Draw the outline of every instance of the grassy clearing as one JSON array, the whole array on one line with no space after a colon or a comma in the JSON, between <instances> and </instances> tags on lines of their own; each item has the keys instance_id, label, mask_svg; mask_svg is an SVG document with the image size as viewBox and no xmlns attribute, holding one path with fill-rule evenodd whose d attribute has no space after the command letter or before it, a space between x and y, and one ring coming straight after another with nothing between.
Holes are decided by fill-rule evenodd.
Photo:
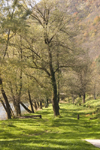
<instances>
[{"instance_id":1,"label":"grassy clearing","mask_svg":"<svg viewBox=\"0 0 100 150\"><path fill-rule=\"evenodd\" d=\"M99 150L99 148L97 148L83 140L86 139L100 139L100 119L93 119L91 120L88 118L93 117L92 111L93 113L94 109L92 108L88 108L81 106L77 106L70 104L60 104L60 108L61 117L55 118L53 116L52 107L47 108L36 113L38 114L42 114L42 119L34 119L30 118L26 119L15 119L3 121L0 121L0 150ZM80 118L78 121L77 118L77 114L80 114Z\"/></svg>"}]
</instances>

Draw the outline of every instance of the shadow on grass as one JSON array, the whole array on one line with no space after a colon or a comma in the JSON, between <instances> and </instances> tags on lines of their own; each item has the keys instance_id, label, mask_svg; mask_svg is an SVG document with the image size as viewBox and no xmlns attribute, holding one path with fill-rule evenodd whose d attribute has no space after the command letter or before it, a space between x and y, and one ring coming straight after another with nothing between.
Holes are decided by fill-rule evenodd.
<instances>
[{"instance_id":1,"label":"shadow on grass","mask_svg":"<svg viewBox=\"0 0 100 150\"><path fill-rule=\"evenodd\" d=\"M0 141L0 146L2 149L13 150L98 150L100 149L93 146L92 145L87 143L87 142L79 140L71 140L73 139L65 140L61 140L63 141L59 140L57 141L56 139L52 140L45 140L47 139L43 140L39 139L40 140L35 140L31 139L27 140L22 140L18 139L20 140L3 141L4 140Z\"/></svg>"},{"instance_id":2,"label":"shadow on grass","mask_svg":"<svg viewBox=\"0 0 100 150\"><path fill-rule=\"evenodd\" d=\"M79 107L75 106L73 109L73 105L66 105L66 108L60 109L60 111L62 115L60 118L52 118L53 114L52 114L50 109L48 109L38 112L38 113L43 115L42 119L15 119L7 121L1 121L0 124L0 132L1 130L0 139L0 150L51 150L56 150L54 149L61 150L98 150L98 148L96 148L88 143L82 140L82 139L93 138L100 138L100 132L99 127L100 121L98 120L89 120L89 118L85 117L86 111L84 111L85 109L80 113L81 117L80 120L77 120L77 115L82 108L82 107L77 108Z\"/></svg>"}]
</instances>

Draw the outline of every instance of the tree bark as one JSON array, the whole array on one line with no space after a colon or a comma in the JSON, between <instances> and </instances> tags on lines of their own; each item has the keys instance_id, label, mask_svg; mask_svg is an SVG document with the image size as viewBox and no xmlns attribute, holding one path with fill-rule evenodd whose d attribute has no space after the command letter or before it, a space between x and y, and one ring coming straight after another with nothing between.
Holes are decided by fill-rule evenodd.
<instances>
[{"instance_id":1,"label":"tree bark","mask_svg":"<svg viewBox=\"0 0 100 150\"><path fill-rule=\"evenodd\" d=\"M20 110L21 112L18 102L18 95L15 96L13 91L12 84L13 83L9 82L11 93L13 100L13 104L15 109L16 115L16 116L20 116L21 115L21 113ZM20 115L19 114L20 111Z\"/></svg>"},{"instance_id":2,"label":"tree bark","mask_svg":"<svg viewBox=\"0 0 100 150\"><path fill-rule=\"evenodd\" d=\"M28 88L28 91L29 101L31 108L31 110L34 114L33 104L31 98L30 92Z\"/></svg>"},{"instance_id":3,"label":"tree bark","mask_svg":"<svg viewBox=\"0 0 100 150\"><path fill-rule=\"evenodd\" d=\"M24 109L30 113L34 113L29 109L21 102L20 103L24 108Z\"/></svg>"},{"instance_id":4,"label":"tree bark","mask_svg":"<svg viewBox=\"0 0 100 150\"><path fill-rule=\"evenodd\" d=\"M57 45L57 61L58 73L58 81L57 86L58 92L57 97L58 95L58 104L60 100L60 74L59 61L59 43L57 43L58 47Z\"/></svg>"},{"instance_id":5,"label":"tree bark","mask_svg":"<svg viewBox=\"0 0 100 150\"><path fill-rule=\"evenodd\" d=\"M94 91L94 98L96 101L96 93Z\"/></svg>"},{"instance_id":6,"label":"tree bark","mask_svg":"<svg viewBox=\"0 0 100 150\"><path fill-rule=\"evenodd\" d=\"M53 95L52 103L54 114L54 116L56 116L60 115L59 110L59 105L57 93L57 86L55 76L55 74L52 67L51 70L51 79L52 85L53 93L52 97Z\"/></svg>"},{"instance_id":7,"label":"tree bark","mask_svg":"<svg viewBox=\"0 0 100 150\"><path fill-rule=\"evenodd\" d=\"M52 76L52 81L53 95L52 103L53 107L54 115L55 116L61 115L59 113L59 106L57 94L57 87L55 77L56 76Z\"/></svg>"},{"instance_id":8,"label":"tree bark","mask_svg":"<svg viewBox=\"0 0 100 150\"><path fill-rule=\"evenodd\" d=\"M7 119L11 119L11 108L7 97L5 92L3 88L3 85L1 77L0 78L0 82L1 92L5 102L6 106L7 118Z\"/></svg>"},{"instance_id":9,"label":"tree bark","mask_svg":"<svg viewBox=\"0 0 100 150\"><path fill-rule=\"evenodd\" d=\"M56 116L60 115L59 110L59 105L57 91L57 87L55 74L52 63L52 55L49 45L48 45L49 59L50 72L51 76L52 90L53 90L52 93L53 98L52 99L52 103L54 114L54 116Z\"/></svg>"},{"instance_id":10,"label":"tree bark","mask_svg":"<svg viewBox=\"0 0 100 150\"><path fill-rule=\"evenodd\" d=\"M34 105L34 106L37 111L37 104L35 100Z\"/></svg>"},{"instance_id":11,"label":"tree bark","mask_svg":"<svg viewBox=\"0 0 100 150\"><path fill-rule=\"evenodd\" d=\"M40 109L42 109L42 100L40 100Z\"/></svg>"},{"instance_id":12,"label":"tree bark","mask_svg":"<svg viewBox=\"0 0 100 150\"><path fill-rule=\"evenodd\" d=\"M18 95L16 98L16 101L14 105L15 106L16 116L21 116L21 112L20 103L20 99Z\"/></svg>"}]
</instances>

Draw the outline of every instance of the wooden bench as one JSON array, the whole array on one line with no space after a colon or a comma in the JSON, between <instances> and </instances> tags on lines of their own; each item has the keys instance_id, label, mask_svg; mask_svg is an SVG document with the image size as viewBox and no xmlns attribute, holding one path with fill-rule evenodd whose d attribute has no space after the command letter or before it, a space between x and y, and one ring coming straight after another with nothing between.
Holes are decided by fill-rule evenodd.
<instances>
[{"instance_id":1,"label":"wooden bench","mask_svg":"<svg viewBox=\"0 0 100 150\"><path fill-rule=\"evenodd\" d=\"M21 119L28 118L39 118L37 117L42 118L42 115L34 115L30 116L22 116L17 118L23 118Z\"/></svg>"}]
</instances>

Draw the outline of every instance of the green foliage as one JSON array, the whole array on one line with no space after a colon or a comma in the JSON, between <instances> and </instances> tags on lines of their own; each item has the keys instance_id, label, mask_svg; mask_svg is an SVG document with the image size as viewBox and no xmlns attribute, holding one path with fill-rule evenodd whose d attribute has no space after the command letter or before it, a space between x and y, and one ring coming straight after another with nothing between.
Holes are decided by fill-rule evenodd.
<instances>
[{"instance_id":1,"label":"green foliage","mask_svg":"<svg viewBox=\"0 0 100 150\"><path fill-rule=\"evenodd\" d=\"M14 7L18 4L18 0L14 0L13 3L12 7L13 6Z\"/></svg>"},{"instance_id":2,"label":"green foliage","mask_svg":"<svg viewBox=\"0 0 100 150\"><path fill-rule=\"evenodd\" d=\"M67 13L67 7L62 8L62 3L58 3L58 1L46 1L44 0L37 4L34 0L31 4L29 3L33 1L21 1L15 0L12 2L9 0L7 6L4 1L0 2L1 9L0 14L0 23L1 21L0 30L0 53L1 57L0 62L3 64L0 68L2 79L3 77L4 86L7 92L7 94L11 99L11 89L12 87L14 96L16 96L16 91L20 91L20 82L22 79L22 91L21 95L23 100L27 100L27 91L29 87L31 94L33 99L37 100L41 99L50 98L52 97L52 87L51 78L54 73L56 80L54 83L57 83L57 90L62 93L67 93L68 97L75 93L77 95L85 86L85 92L90 91L90 86L91 70L89 73L88 69L90 64L88 61L83 67L83 60L82 63L78 62L78 58L84 58L83 53L80 49L76 49L76 42L79 47L79 39L78 39L80 35L76 36L77 35L71 32L81 29L84 35L84 39L89 37L89 35L96 37L95 36L97 32L92 25L87 31L86 27L86 23L81 22L79 29L75 22L78 22L80 18L85 18L87 14L85 10L83 16L79 9L74 17L77 16L77 18L72 18L72 13L70 16L70 11L77 12L71 10L76 8L77 3L77 9L83 8L87 7L84 2L84 5L80 5L80 2L75 1L69 5L69 10ZM72 67L77 70L77 74L70 69L70 74L66 68L67 67ZM89 25L91 25L90 20L91 15L87 15L89 19ZM21 69L22 71L22 78L20 74ZM79 80L78 75L83 79ZM98 21L98 17L94 20ZM53 69L53 73L49 72ZM79 65L77 68L77 62ZM72 25L74 21L74 26ZM51 65L52 69L50 70ZM53 56L50 58L49 56Z\"/></svg>"}]
</instances>

